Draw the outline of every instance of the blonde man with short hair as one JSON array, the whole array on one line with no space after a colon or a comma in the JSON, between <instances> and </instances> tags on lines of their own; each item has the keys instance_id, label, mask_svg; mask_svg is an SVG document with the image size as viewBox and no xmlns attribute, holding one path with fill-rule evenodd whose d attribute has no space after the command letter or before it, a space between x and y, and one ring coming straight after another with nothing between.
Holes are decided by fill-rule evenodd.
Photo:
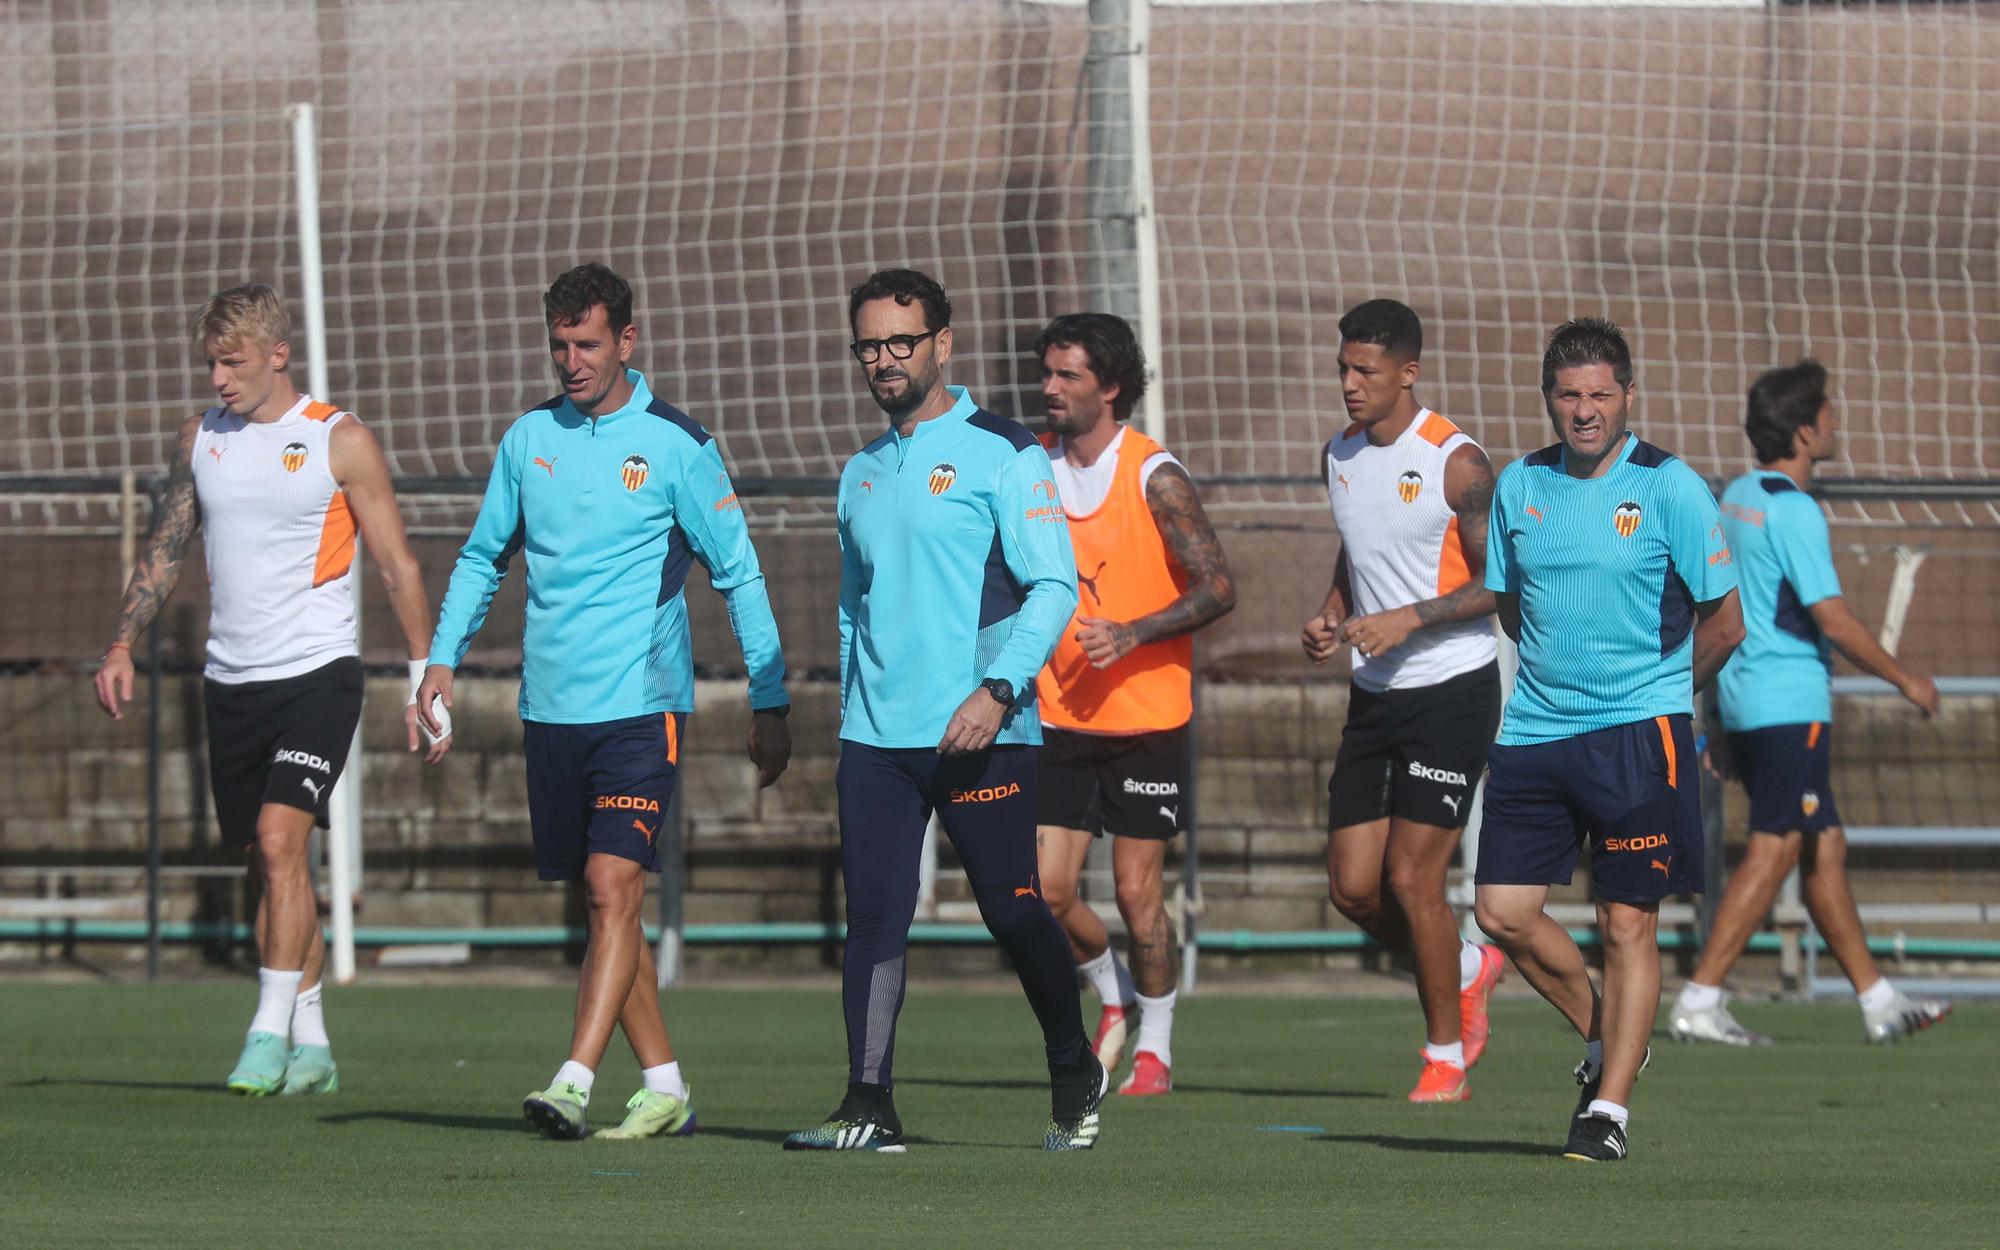
<instances>
[{"instance_id":1,"label":"blonde man with short hair","mask_svg":"<svg viewBox=\"0 0 2000 1250\"><path fill-rule=\"evenodd\" d=\"M320 1003L324 951L307 859L311 829L328 825L328 802L359 721L363 683L351 585L357 532L376 558L411 661L411 700L405 711L409 751L420 748L414 696L428 648L429 608L417 560L408 546L385 458L374 436L355 416L300 392L291 375L290 319L277 292L262 283L222 290L204 303L193 331L220 403L183 423L151 537L129 583L116 627L94 682L98 704L116 720L134 690L133 648L176 585L187 544L200 525L212 596L204 689L214 807L225 843L247 852L258 885L259 1004L228 1089L248 1095L333 1093L339 1086ZM422 730L431 764L449 751L449 725L436 735Z\"/></svg>"}]
</instances>

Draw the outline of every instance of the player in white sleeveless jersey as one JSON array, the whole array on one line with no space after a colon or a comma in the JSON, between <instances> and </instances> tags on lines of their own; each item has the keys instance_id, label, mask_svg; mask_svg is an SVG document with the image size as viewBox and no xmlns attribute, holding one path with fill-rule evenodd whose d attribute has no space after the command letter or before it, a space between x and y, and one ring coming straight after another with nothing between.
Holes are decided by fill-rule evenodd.
<instances>
[{"instance_id":1,"label":"player in white sleeveless jersey","mask_svg":"<svg viewBox=\"0 0 2000 1250\"><path fill-rule=\"evenodd\" d=\"M331 1093L339 1087L321 1006L323 946L306 853L314 823L326 827L329 795L344 765L360 712L363 679L350 591L357 529L378 562L410 656L412 699L405 712L409 750L419 749L414 696L429 648L429 609L418 564L408 547L385 459L372 433L351 415L299 392L290 375L289 319L275 290L256 283L217 293L199 312L194 332L221 404L183 424L151 538L127 589L115 634L95 679L99 705L117 720L134 690L133 648L174 588L186 547L197 526L202 528L212 603L204 682L211 783L224 843L246 851L259 887L260 1001L228 1089L249 1095ZM450 749L448 724L436 739L423 730L432 764Z\"/></svg>"},{"instance_id":2,"label":"player in white sleeveless jersey","mask_svg":"<svg viewBox=\"0 0 2000 1250\"><path fill-rule=\"evenodd\" d=\"M1483 1051L1488 1031L1487 998L1505 968L1500 951L1461 940L1445 895L1445 879L1499 718L1500 694L1491 622L1495 597L1483 587L1487 515L1495 476L1479 445L1415 399L1423 334L1416 313L1397 301L1372 299L1342 317L1339 367L1350 426L1324 448L1322 469L1342 544L1328 597L1303 631L1302 646L1315 664L1324 664L1345 644L1354 648L1348 717L1329 786L1328 888L1335 907L1388 948L1411 950L1428 1035L1413 1102L1458 1102L1470 1097L1465 1073Z\"/></svg>"}]
</instances>

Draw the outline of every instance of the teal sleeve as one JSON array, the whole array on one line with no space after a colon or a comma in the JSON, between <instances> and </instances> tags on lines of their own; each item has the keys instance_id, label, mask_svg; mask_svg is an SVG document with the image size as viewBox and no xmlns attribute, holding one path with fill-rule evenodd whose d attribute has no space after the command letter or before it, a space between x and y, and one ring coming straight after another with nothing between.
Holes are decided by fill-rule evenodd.
<instances>
[{"instance_id":1,"label":"teal sleeve","mask_svg":"<svg viewBox=\"0 0 2000 1250\"><path fill-rule=\"evenodd\" d=\"M1696 603L1709 603L1724 598L1739 583L1718 506L1706 483L1686 464L1676 461L1669 467L1674 476L1668 539L1670 560Z\"/></svg>"},{"instance_id":2,"label":"teal sleeve","mask_svg":"<svg viewBox=\"0 0 2000 1250\"><path fill-rule=\"evenodd\" d=\"M519 439L512 429L502 438L477 519L453 567L427 663L456 669L485 618L493 596L505 576L512 558L526 542L520 490Z\"/></svg>"},{"instance_id":3,"label":"teal sleeve","mask_svg":"<svg viewBox=\"0 0 2000 1250\"><path fill-rule=\"evenodd\" d=\"M1519 593L1519 578L1513 550L1513 537L1508 527L1508 515L1511 510L1508 497L1516 476L1511 465L1500 475L1489 509L1484 586L1495 593Z\"/></svg>"},{"instance_id":4,"label":"teal sleeve","mask_svg":"<svg viewBox=\"0 0 2000 1250\"><path fill-rule=\"evenodd\" d=\"M755 710L788 704L785 687L786 669L780 640L761 568L738 497L712 437L681 460L682 472L676 486L676 519L693 553L709 573L711 584L724 598L728 616L748 669L750 706Z\"/></svg>"},{"instance_id":5,"label":"teal sleeve","mask_svg":"<svg viewBox=\"0 0 2000 1250\"><path fill-rule=\"evenodd\" d=\"M848 530L845 501L846 479L843 474L837 500L837 531L841 564L838 609L838 672L840 684L840 703L844 710L848 692L855 627L863 586L861 571Z\"/></svg>"},{"instance_id":6,"label":"teal sleeve","mask_svg":"<svg viewBox=\"0 0 2000 1250\"><path fill-rule=\"evenodd\" d=\"M1048 480L1048 453L1038 445L1031 445L1004 462L997 477L994 495L995 521L1003 558L1010 574L1027 591L1007 640L984 676L1007 680L1018 694L1028 689L1053 652L1076 609L1078 596L1074 558L1066 515L1060 506L1053 507L1053 485L1043 494L1036 489Z\"/></svg>"},{"instance_id":7,"label":"teal sleeve","mask_svg":"<svg viewBox=\"0 0 2000 1250\"><path fill-rule=\"evenodd\" d=\"M1785 577L1805 607L1843 594L1831 551L1829 526L1820 507L1808 494L1789 492L1774 497L1769 512L1769 540Z\"/></svg>"}]
</instances>

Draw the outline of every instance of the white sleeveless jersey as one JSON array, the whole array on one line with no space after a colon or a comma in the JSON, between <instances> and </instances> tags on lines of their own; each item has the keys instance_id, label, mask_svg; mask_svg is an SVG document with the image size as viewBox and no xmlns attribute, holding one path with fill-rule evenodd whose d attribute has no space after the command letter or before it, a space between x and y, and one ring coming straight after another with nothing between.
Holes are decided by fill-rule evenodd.
<instances>
[{"instance_id":1,"label":"white sleeveless jersey","mask_svg":"<svg viewBox=\"0 0 2000 1250\"><path fill-rule=\"evenodd\" d=\"M200 509L212 604L205 676L224 684L274 680L309 672L341 657L359 654L351 588L356 524L330 466L331 429L349 414L304 396L280 420L253 424L221 407L205 412L193 447L193 478Z\"/></svg>"},{"instance_id":2,"label":"white sleeveless jersey","mask_svg":"<svg viewBox=\"0 0 2000 1250\"><path fill-rule=\"evenodd\" d=\"M1477 444L1441 415L1423 409L1393 445L1372 446L1358 423L1325 445L1323 467L1333 513L1349 568L1354 614L1374 614L1443 595L1485 573L1469 569L1459 538L1456 515L1444 498L1445 462L1460 446ZM1496 645L1490 617L1474 621L1423 628L1395 649L1379 656L1352 655L1353 683L1369 692L1430 686L1495 661Z\"/></svg>"}]
</instances>

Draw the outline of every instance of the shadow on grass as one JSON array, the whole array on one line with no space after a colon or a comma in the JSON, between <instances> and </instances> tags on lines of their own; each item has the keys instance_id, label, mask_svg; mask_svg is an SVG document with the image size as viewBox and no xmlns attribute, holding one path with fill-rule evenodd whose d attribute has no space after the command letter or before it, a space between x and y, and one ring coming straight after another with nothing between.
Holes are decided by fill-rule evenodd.
<instances>
[{"instance_id":1,"label":"shadow on grass","mask_svg":"<svg viewBox=\"0 0 2000 1250\"><path fill-rule=\"evenodd\" d=\"M717 1137L726 1139L775 1144L781 1144L791 1130L755 1128L726 1125L717 1125L704 1120L698 1122L694 1137Z\"/></svg>"},{"instance_id":2,"label":"shadow on grass","mask_svg":"<svg viewBox=\"0 0 2000 1250\"><path fill-rule=\"evenodd\" d=\"M412 1111L370 1110L338 1113L320 1117L321 1124L338 1125L377 1121L388 1121L430 1127L539 1135L539 1130L521 1116L508 1117L477 1115L461 1115Z\"/></svg>"},{"instance_id":3,"label":"shadow on grass","mask_svg":"<svg viewBox=\"0 0 2000 1250\"><path fill-rule=\"evenodd\" d=\"M1297 1088L1242 1087L1206 1084L1185 1084L1176 1082L1173 1088L1176 1092L1225 1094L1237 1096L1283 1098L1324 1098L1370 1100L1385 1099L1388 1095L1374 1091L1336 1090ZM903 1085L1005 1090L1048 1090L1048 1082L1016 1079L985 1079L898 1077L897 1084ZM1114 1076L1112 1085L1115 1090L1118 1079Z\"/></svg>"},{"instance_id":4,"label":"shadow on grass","mask_svg":"<svg viewBox=\"0 0 2000 1250\"><path fill-rule=\"evenodd\" d=\"M43 1077L9 1083L12 1087L19 1088L80 1086L195 1093L213 1095L237 1096L220 1084L211 1082L165 1082L85 1078L60 1078Z\"/></svg>"},{"instance_id":5,"label":"shadow on grass","mask_svg":"<svg viewBox=\"0 0 2000 1250\"><path fill-rule=\"evenodd\" d=\"M1370 1145L1385 1149L1423 1153L1468 1154L1505 1154L1554 1158L1559 1152L1546 1143L1530 1143L1477 1139L1473 1140L1382 1135L1378 1134L1327 1134L1313 1139L1318 1141Z\"/></svg>"}]
</instances>

